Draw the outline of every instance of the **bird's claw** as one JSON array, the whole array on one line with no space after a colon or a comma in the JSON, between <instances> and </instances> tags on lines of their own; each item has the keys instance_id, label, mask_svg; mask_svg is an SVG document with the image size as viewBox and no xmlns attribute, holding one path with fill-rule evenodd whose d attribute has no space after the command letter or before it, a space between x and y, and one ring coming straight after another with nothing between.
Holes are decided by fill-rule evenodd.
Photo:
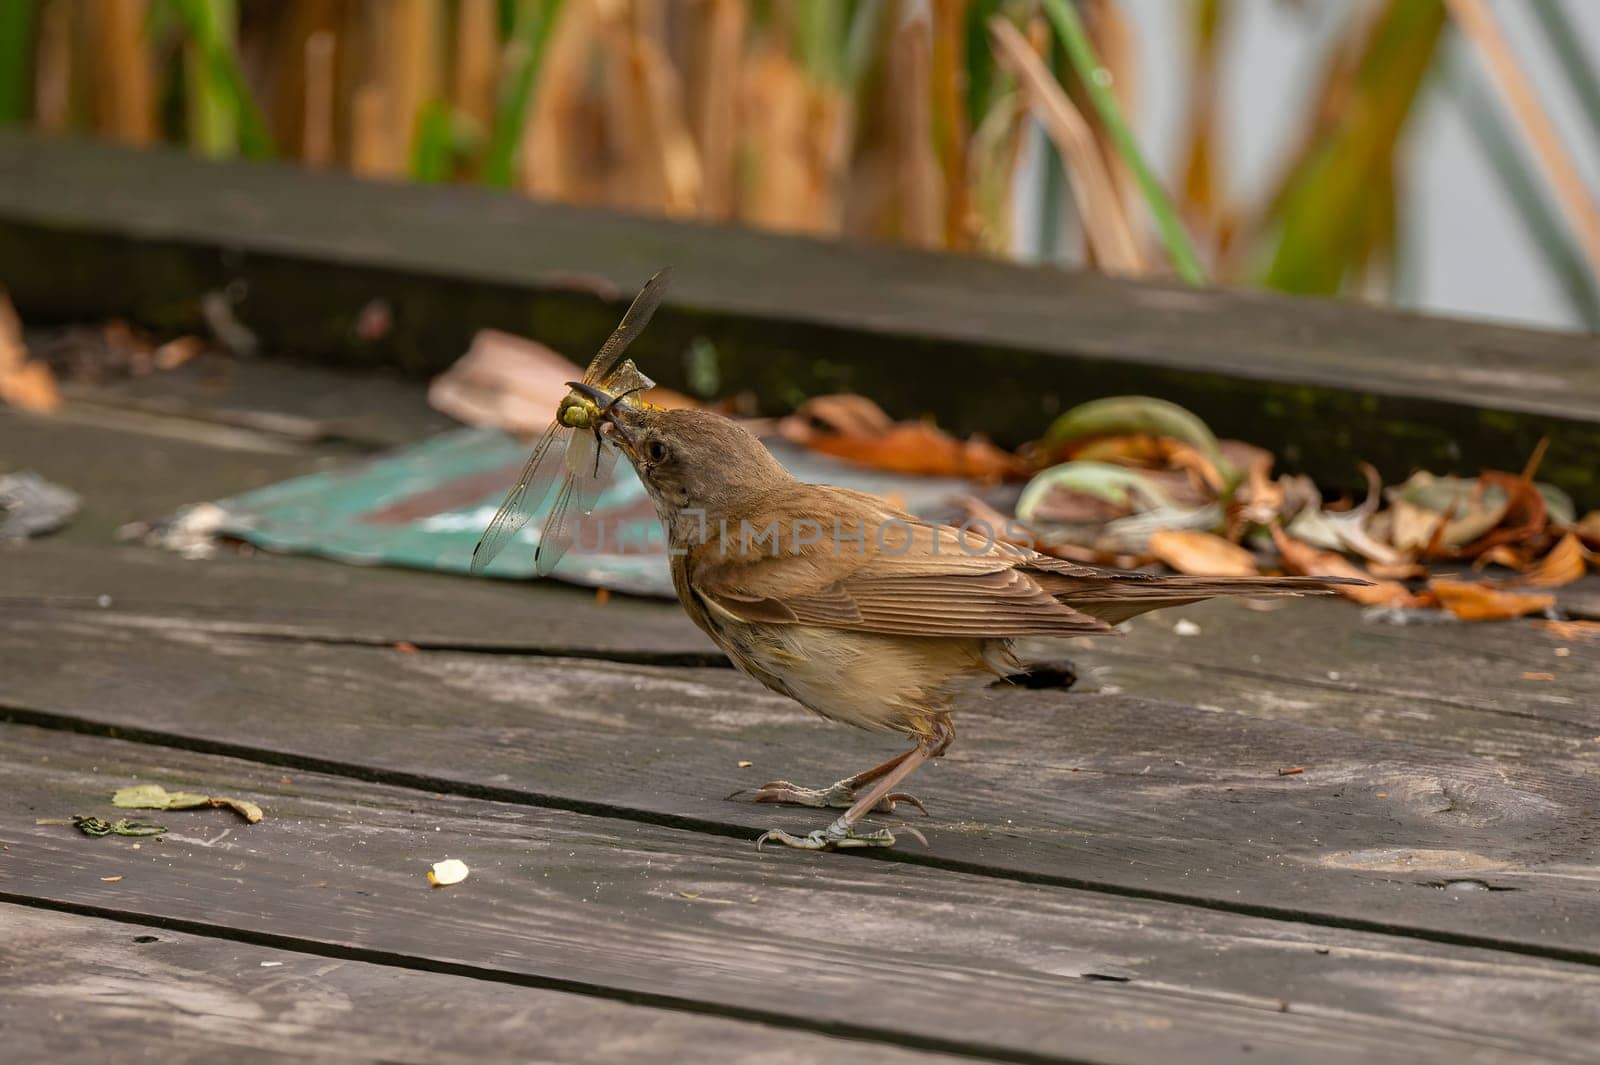
<instances>
[{"instance_id":1,"label":"bird's claw","mask_svg":"<svg viewBox=\"0 0 1600 1065\"><path fill-rule=\"evenodd\" d=\"M769 841L793 848L814 851L859 848L881 848L892 847L897 839L887 828L868 832L857 832L852 826L841 827L836 823L827 828L815 830L803 836L796 836L779 829L769 830L757 839L756 844L758 851ZM916 829L907 826L902 829L927 847L927 839Z\"/></svg>"},{"instance_id":2,"label":"bird's claw","mask_svg":"<svg viewBox=\"0 0 1600 1065\"><path fill-rule=\"evenodd\" d=\"M752 800L756 802L789 804L818 808L850 808L856 799L856 789L848 787L843 780L825 788L806 788L787 781L773 781L762 786L753 793ZM874 812L893 813L898 803L904 803L917 809L925 816L929 816L926 807L913 795L903 792L894 792L883 797L874 808ZM730 795L730 799L744 793L742 789Z\"/></svg>"}]
</instances>

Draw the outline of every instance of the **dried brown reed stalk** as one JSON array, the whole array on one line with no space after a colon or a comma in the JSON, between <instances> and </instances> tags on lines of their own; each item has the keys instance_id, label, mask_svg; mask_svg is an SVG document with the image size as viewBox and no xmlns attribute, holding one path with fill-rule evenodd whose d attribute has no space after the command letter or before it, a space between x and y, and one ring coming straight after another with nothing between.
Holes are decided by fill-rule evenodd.
<instances>
[{"instance_id":1,"label":"dried brown reed stalk","mask_svg":"<svg viewBox=\"0 0 1600 1065\"><path fill-rule=\"evenodd\" d=\"M304 40L303 51L304 85L303 90L303 120L300 140L302 161L311 166L324 167L333 164L335 151L334 128L336 38L332 31L322 30L313 33Z\"/></svg>"},{"instance_id":2,"label":"dried brown reed stalk","mask_svg":"<svg viewBox=\"0 0 1600 1065\"><path fill-rule=\"evenodd\" d=\"M1071 189L1079 211L1089 247L1096 264L1109 273L1138 276L1147 270L1092 130L1016 27L1004 19L995 18L989 24L997 58L1017 76L1033 110L1054 143L1071 178Z\"/></svg>"},{"instance_id":3,"label":"dried brown reed stalk","mask_svg":"<svg viewBox=\"0 0 1600 1065\"><path fill-rule=\"evenodd\" d=\"M550 34L537 78L535 95L522 138L520 187L532 197L573 202L592 202L602 199L605 192L594 176L602 165L600 117L587 95L587 75L598 46L602 13L597 0L566 0ZM504 69L513 65L509 54L501 64ZM511 42L506 51L520 48L519 43Z\"/></svg>"},{"instance_id":4,"label":"dried brown reed stalk","mask_svg":"<svg viewBox=\"0 0 1600 1065\"><path fill-rule=\"evenodd\" d=\"M1476 47L1534 151L1547 180L1575 232L1596 278L1600 280L1600 202L1588 191L1580 173L1494 17L1483 0L1445 0L1452 17Z\"/></svg>"},{"instance_id":5,"label":"dried brown reed stalk","mask_svg":"<svg viewBox=\"0 0 1600 1065\"><path fill-rule=\"evenodd\" d=\"M127 144L146 145L156 141L155 75L146 28L148 16L148 0L95 0L84 10L90 32L94 86L94 110L97 126L111 138Z\"/></svg>"},{"instance_id":6,"label":"dried brown reed stalk","mask_svg":"<svg viewBox=\"0 0 1600 1065\"><path fill-rule=\"evenodd\" d=\"M498 75L497 0L458 0L455 33L455 45L452 100L457 112L471 120L481 132L488 130L493 123Z\"/></svg>"},{"instance_id":7,"label":"dried brown reed stalk","mask_svg":"<svg viewBox=\"0 0 1600 1065\"><path fill-rule=\"evenodd\" d=\"M932 66L930 37L926 21L916 17L904 21L891 35L888 58L887 131L892 157L895 189L895 237L906 243L927 248L943 244L943 177L931 143Z\"/></svg>"},{"instance_id":8,"label":"dried brown reed stalk","mask_svg":"<svg viewBox=\"0 0 1600 1065\"><path fill-rule=\"evenodd\" d=\"M702 173L702 214L714 219L731 219L735 208L740 86L742 82L743 43L747 27L747 8L743 0L704 0L698 5L693 57L687 79L691 127L700 153Z\"/></svg>"},{"instance_id":9,"label":"dried brown reed stalk","mask_svg":"<svg viewBox=\"0 0 1600 1065\"><path fill-rule=\"evenodd\" d=\"M45 133L63 133L69 128L72 116L72 89L75 70L73 47L74 0L48 0L40 12L35 64L34 121Z\"/></svg>"},{"instance_id":10,"label":"dried brown reed stalk","mask_svg":"<svg viewBox=\"0 0 1600 1065\"><path fill-rule=\"evenodd\" d=\"M971 210L968 156L970 140L966 110L965 24L969 5L967 0L931 0L932 126L942 173L944 194L943 243L950 248L962 249L971 247L976 236L976 222Z\"/></svg>"},{"instance_id":11,"label":"dried brown reed stalk","mask_svg":"<svg viewBox=\"0 0 1600 1065\"><path fill-rule=\"evenodd\" d=\"M811 201L807 159L808 81L796 62L773 44L758 45L753 55L748 56L741 69L740 106L743 158L737 197L737 217L742 221L761 228L797 232L813 231L818 223Z\"/></svg>"}]
</instances>

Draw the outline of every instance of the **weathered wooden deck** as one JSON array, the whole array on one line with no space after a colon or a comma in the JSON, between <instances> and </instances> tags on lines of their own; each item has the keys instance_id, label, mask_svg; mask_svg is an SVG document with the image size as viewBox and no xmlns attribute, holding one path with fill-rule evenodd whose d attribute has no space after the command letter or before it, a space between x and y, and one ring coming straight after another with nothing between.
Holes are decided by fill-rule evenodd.
<instances>
[{"instance_id":1,"label":"weathered wooden deck","mask_svg":"<svg viewBox=\"0 0 1600 1065\"><path fill-rule=\"evenodd\" d=\"M832 816L723 798L774 776L824 783L892 752L893 741L826 726L733 671L673 605L594 596L562 585L494 582L261 555L200 561L111 540L118 525L311 469L436 427L411 386L306 387L298 370L253 367L250 387L306 433L223 425L202 409L134 410L132 393L82 395L54 420L0 413L0 457L82 491L87 509L65 534L0 552L0 1037L12 1061L194 1060L276 1051L310 1059L839 1062L1594 1061L1600 1052L1600 646L1562 640L1530 624L1386 627L1341 602L1300 602L1267 614L1237 603L1183 611L1201 634L1176 636L1173 613L1137 620L1129 637L1055 646L1081 677L1071 690L996 689L959 713L957 746L918 780L930 846L867 854L757 853L751 840L770 824L807 828ZM135 782L252 798L267 811L252 827L222 809L150 815L173 829L161 839L97 838L36 821L109 811L111 790ZM472 866L465 884L430 891L421 874L445 856Z\"/></svg>"}]
</instances>

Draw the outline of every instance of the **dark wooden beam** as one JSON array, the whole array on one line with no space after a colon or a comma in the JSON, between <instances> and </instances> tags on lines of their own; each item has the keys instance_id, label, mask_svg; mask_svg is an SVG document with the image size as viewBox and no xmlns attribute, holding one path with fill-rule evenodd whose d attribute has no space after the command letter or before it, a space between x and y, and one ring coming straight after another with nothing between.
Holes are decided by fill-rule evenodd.
<instances>
[{"instance_id":1,"label":"dark wooden beam","mask_svg":"<svg viewBox=\"0 0 1600 1065\"><path fill-rule=\"evenodd\" d=\"M956 432L984 431L1010 444L1040 433L1054 413L1086 398L1128 392L1159 394L1194 409L1220 433L1257 441L1328 484L1348 484L1363 457L1393 478L1421 465L1438 471L1518 467L1542 435L1552 439L1543 474L1590 504L1600 504L1600 344L1595 338L1436 319L1354 304L1144 283L882 246L816 241L545 204L482 189L380 184L282 166L200 162L184 155L0 133L0 275L24 315L48 319L122 315L160 329L197 329L204 294L230 292L236 316L274 353L345 365L392 365L423 375L448 365L479 327L496 326L535 336L582 359L614 323L619 301L660 265L675 264L678 275L661 320L639 344L642 363L663 382L683 386L694 341L710 342L721 391L750 390L771 411L822 391L861 390L903 417L930 413ZM357 321L374 300L388 305L394 326L381 337L363 336Z\"/></svg>"}]
</instances>

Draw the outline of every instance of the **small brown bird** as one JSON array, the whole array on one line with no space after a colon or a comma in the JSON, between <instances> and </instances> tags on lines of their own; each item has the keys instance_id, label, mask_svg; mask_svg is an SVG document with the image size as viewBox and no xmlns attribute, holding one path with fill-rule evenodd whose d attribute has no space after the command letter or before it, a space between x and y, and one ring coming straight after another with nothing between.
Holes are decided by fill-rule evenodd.
<instances>
[{"instance_id":1,"label":"small brown bird","mask_svg":"<svg viewBox=\"0 0 1600 1065\"><path fill-rule=\"evenodd\" d=\"M946 752L954 736L950 712L954 698L968 686L1022 671L1010 645L1017 636L1064 637L1112 632L1114 624L1152 609L1189 604L1220 595L1274 595L1324 591L1340 580L1303 577L1204 578L1109 571L1078 565L1000 542L973 530L929 524L862 492L798 481L748 432L723 416L695 410L662 410L619 402L592 385L572 385L599 407L599 419L633 464L665 523L675 589L688 614L744 672L825 718L872 730L901 732L916 743L910 751L821 789L774 780L755 792L756 801L847 808L829 827L800 836L773 829L759 839L807 849L893 845L890 831L857 832L856 825L867 813L917 801L896 790L919 765Z\"/></svg>"}]
</instances>

